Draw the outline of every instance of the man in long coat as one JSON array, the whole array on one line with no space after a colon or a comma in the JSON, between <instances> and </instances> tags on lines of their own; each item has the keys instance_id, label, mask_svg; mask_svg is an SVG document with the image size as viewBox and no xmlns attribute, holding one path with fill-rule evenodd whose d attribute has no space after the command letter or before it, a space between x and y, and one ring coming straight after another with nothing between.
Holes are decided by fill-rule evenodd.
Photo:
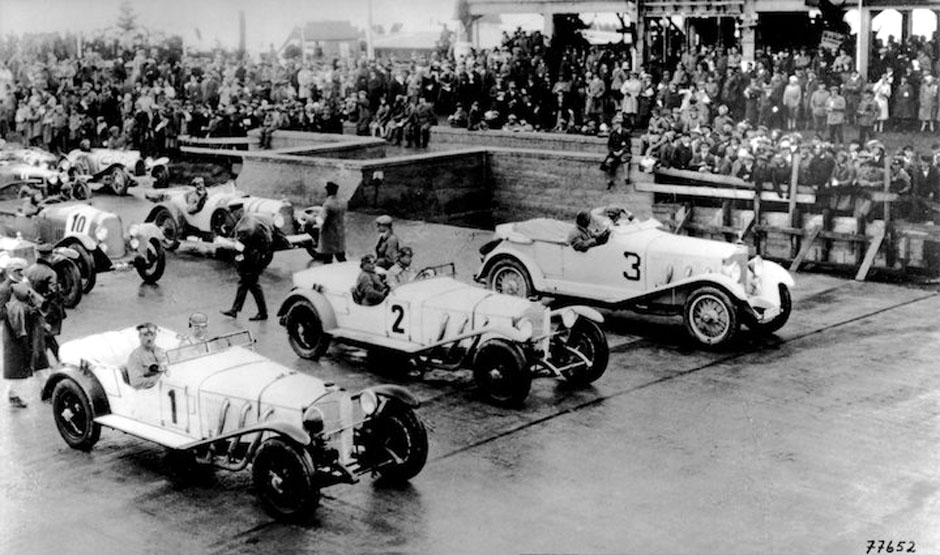
<instances>
[{"instance_id":1,"label":"man in long coat","mask_svg":"<svg viewBox=\"0 0 940 555\"><path fill-rule=\"evenodd\" d=\"M3 352L3 377L7 384L7 395L10 405L16 408L26 408L27 404L20 396L20 383L32 376L28 320L28 285L24 282L23 272L26 266L26 261L17 257L9 260L5 271L6 275L0 286L0 313L2 317L0 324L0 342ZM24 295L24 284L27 290Z\"/></svg>"},{"instance_id":2,"label":"man in long coat","mask_svg":"<svg viewBox=\"0 0 940 555\"><path fill-rule=\"evenodd\" d=\"M345 221L346 203L337 198L338 184L329 181L326 185L327 197L323 204L320 216L322 220L317 248L322 263L332 263L334 256L337 261L342 262L346 261Z\"/></svg>"}]
</instances>

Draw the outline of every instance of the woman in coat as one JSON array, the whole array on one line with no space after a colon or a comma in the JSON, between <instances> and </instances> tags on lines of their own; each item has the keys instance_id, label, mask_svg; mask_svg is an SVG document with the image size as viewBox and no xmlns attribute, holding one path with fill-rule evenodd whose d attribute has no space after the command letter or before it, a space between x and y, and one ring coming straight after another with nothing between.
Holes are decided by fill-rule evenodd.
<instances>
[{"instance_id":1,"label":"woman in coat","mask_svg":"<svg viewBox=\"0 0 940 555\"><path fill-rule=\"evenodd\" d=\"M889 117L889 101L892 91L891 77L885 73L873 87L873 91L875 96L875 101L879 109L879 114L875 123L875 131L879 133L883 132L884 128L884 123Z\"/></svg>"},{"instance_id":2,"label":"woman in coat","mask_svg":"<svg viewBox=\"0 0 940 555\"><path fill-rule=\"evenodd\" d=\"M938 86L932 75L927 75L920 88L918 118L921 123L921 131L927 131L928 125L931 132L935 132L935 124L937 109Z\"/></svg>"},{"instance_id":3,"label":"woman in coat","mask_svg":"<svg viewBox=\"0 0 940 555\"><path fill-rule=\"evenodd\" d=\"M896 99L895 104L895 117L897 121L897 130L905 131L910 127L910 122L914 119L916 107L915 104L915 92L913 87L908 81L907 76L903 76L895 94Z\"/></svg>"}]
</instances>

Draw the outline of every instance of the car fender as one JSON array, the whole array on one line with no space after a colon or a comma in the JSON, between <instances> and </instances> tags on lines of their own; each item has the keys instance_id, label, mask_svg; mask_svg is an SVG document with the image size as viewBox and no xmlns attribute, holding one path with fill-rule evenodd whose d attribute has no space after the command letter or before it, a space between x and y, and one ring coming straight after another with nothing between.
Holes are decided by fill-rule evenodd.
<instances>
[{"instance_id":1,"label":"car fender","mask_svg":"<svg viewBox=\"0 0 940 555\"><path fill-rule=\"evenodd\" d=\"M143 222L149 223L154 221L157 214L163 210L167 210L177 221L180 224L181 228L185 221L182 211L175 205L171 202L165 201L159 203L152 208Z\"/></svg>"},{"instance_id":2,"label":"car fender","mask_svg":"<svg viewBox=\"0 0 940 555\"><path fill-rule=\"evenodd\" d=\"M331 304L321 292L310 290L302 290L294 288L283 302L277 313L277 317L285 317L288 311L296 302L304 300L310 303L316 309L321 321L324 331L328 331L336 328L337 324L335 313Z\"/></svg>"},{"instance_id":3,"label":"car fender","mask_svg":"<svg viewBox=\"0 0 940 555\"><path fill-rule=\"evenodd\" d=\"M574 312L579 316L595 322L599 324L604 324L604 318L598 310L582 305L572 305L553 310L550 313L550 317L554 318L559 316L567 310L570 310Z\"/></svg>"},{"instance_id":4,"label":"car fender","mask_svg":"<svg viewBox=\"0 0 940 555\"><path fill-rule=\"evenodd\" d=\"M124 164L118 162L114 162L102 169L93 175L93 180L97 181L108 175L113 169L118 168L124 171L128 176L131 182L134 182L133 177L133 172L128 169Z\"/></svg>"},{"instance_id":5,"label":"car fender","mask_svg":"<svg viewBox=\"0 0 940 555\"><path fill-rule=\"evenodd\" d=\"M161 228L150 222L145 222L138 225L138 236L142 239L150 240L151 239L156 239L162 242L165 237Z\"/></svg>"},{"instance_id":6,"label":"car fender","mask_svg":"<svg viewBox=\"0 0 940 555\"><path fill-rule=\"evenodd\" d=\"M69 365L64 365L51 374L43 387L41 394L41 400L50 400L56 385L63 380L70 379L79 385L88 397L92 405L92 409L96 417L110 413L110 405L104 389L95 375L87 370Z\"/></svg>"},{"instance_id":7,"label":"car fender","mask_svg":"<svg viewBox=\"0 0 940 555\"><path fill-rule=\"evenodd\" d=\"M74 232L69 232L54 246L59 247L67 247L72 244L79 243L90 253L94 254L98 249L98 244L92 238L87 235L81 234Z\"/></svg>"},{"instance_id":8,"label":"car fender","mask_svg":"<svg viewBox=\"0 0 940 555\"><path fill-rule=\"evenodd\" d=\"M363 392L370 391L377 395L375 396L395 399L400 401L409 407L414 408L420 406L420 400L406 388L402 386L390 384L380 384L362 390L359 394L360 396Z\"/></svg>"},{"instance_id":9,"label":"car fender","mask_svg":"<svg viewBox=\"0 0 940 555\"><path fill-rule=\"evenodd\" d=\"M765 260L762 260L762 266L763 266L760 277L761 281L767 284L772 284L776 285L783 284L790 288L794 287L795 281L790 273L779 264Z\"/></svg>"},{"instance_id":10,"label":"car fender","mask_svg":"<svg viewBox=\"0 0 940 555\"><path fill-rule=\"evenodd\" d=\"M148 172L152 172L156 168L162 166L166 166L169 162L169 157L160 157L156 159L152 159L148 158L144 161Z\"/></svg>"},{"instance_id":11,"label":"car fender","mask_svg":"<svg viewBox=\"0 0 940 555\"><path fill-rule=\"evenodd\" d=\"M474 280L478 282L485 283L486 277L489 273L493 265L503 259L514 259L523 265L528 273L534 289L538 291L544 290L544 275L540 267L534 258L524 253L507 249L504 245L509 241L504 241L502 245L497 246L488 256L484 261Z\"/></svg>"},{"instance_id":12,"label":"car fender","mask_svg":"<svg viewBox=\"0 0 940 555\"><path fill-rule=\"evenodd\" d=\"M717 285L728 293L736 300L746 305L749 298L740 283L723 274L714 272L712 273L699 274L671 283L666 289L692 289L696 285L708 284L713 285Z\"/></svg>"},{"instance_id":13,"label":"car fender","mask_svg":"<svg viewBox=\"0 0 940 555\"><path fill-rule=\"evenodd\" d=\"M306 446L311 443L311 437L303 429L291 423L282 421L267 421L258 425L258 427L269 430L273 432L287 437L299 445Z\"/></svg>"}]
</instances>

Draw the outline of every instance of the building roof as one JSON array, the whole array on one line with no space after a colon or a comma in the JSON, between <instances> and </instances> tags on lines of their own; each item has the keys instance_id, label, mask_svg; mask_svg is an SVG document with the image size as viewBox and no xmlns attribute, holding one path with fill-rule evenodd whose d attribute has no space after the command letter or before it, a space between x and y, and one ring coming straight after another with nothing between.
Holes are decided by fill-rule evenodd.
<instances>
[{"instance_id":1,"label":"building roof","mask_svg":"<svg viewBox=\"0 0 940 555\"><path fill-rule=\"evenodd\" d=\"M434 50L436 47L441 35L440 31L427 31L423 32L399 33L398 34L383 36L377 36L373 38L373 45L376 50L385 49L390 50L394 49L415 50Z\"/></svg>"},{"instance_id":2,"label":"building roof","mask_svg":"<svg viewBox=\"0 0 940 555\"><path fill-rule=\"evenodd\" d=\"M349 21L315 21L306 23L303 30L303 35L300 27L294 27L278 51L283 52L288 45L292 44L300 46L302 36L305 41L347 41L358 40L361 34L359 30L351 25Z\"/></svg>"}]
</instances>

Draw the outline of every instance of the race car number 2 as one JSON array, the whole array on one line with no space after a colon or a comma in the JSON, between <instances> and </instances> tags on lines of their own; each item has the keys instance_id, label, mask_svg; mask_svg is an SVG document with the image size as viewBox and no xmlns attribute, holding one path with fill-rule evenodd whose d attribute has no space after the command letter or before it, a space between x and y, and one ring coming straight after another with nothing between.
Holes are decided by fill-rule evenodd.
<instances>
[{"instance_id":1,"label":"race car number 2","mask_svg":"<svg viewBox=\"0 0 940 555\"><path fill-rule=\"evenodd\" d=\"M402 305L394 304L389 308L394 316L391 328L392 333L402 334L406 333L405 328L401 326L404 319L405 311L404 307Z\"/></svg>"},{"instance_id":2,"label":"race car number 2","mask_svg":"<svg viewBox=\"0 0 940 555\"><path fill-rule=\"evenodd\" d=\"M631 252L624 252L623 255L626 260L627 270L623 272L623 276L628 280L634 281L638 281L641 276L640 263L641 265L641 259L638 254Z\"/></svg>"}]
</instances>

